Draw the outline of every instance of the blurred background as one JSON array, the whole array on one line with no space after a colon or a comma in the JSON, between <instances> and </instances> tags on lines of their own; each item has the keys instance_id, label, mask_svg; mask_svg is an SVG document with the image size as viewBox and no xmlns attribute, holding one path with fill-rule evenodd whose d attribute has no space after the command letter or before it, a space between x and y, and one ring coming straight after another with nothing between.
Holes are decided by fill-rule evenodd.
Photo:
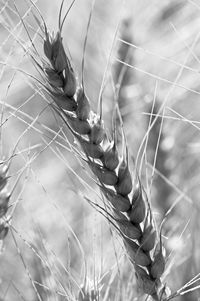
<instances>
[{"instance_id":1,"label":"blurred background","mask_svg":"<svg viewBox=\"0 0 200 301\"><path fill-rule=\"evenodd\" d=\"M163 232L163 242L166 248L167 266L163 279L173 292L178 289L200 272L199 257L199 232L200 162L199 158L200 88L199 68L200 64L200 1L169 0L136 1L126 0L99 0L95 2L88 32L87 25L93 2L76 0L65 21L62 34L65 47L78 77L82 78L83 45L87 35L87 42L84 58L84 81L86 92L90 99L92 108L96 112L98 108L98 98L105 73L105 88L103 92L103 116L108 133L112 134L112 115L115 102L118 101L131 160L137 163L157 224L167 215ZM77 300L81 285L86 281L89 289L100 292L100 300L144 300L136 288L134 272L127 259L118 237L109 223L86 201L85 197L101 204L101 196L89 170L74 152L71 146L77 147L70 134L48 104L48 99L35 78L42 80L30 55L32 52L41 63L44 58L42 41L43 35L39 27L41 16L31 1L15 0L0 0L0 84L1 124L0 140L1 161L13 156L9 170L9 188L12 193L10 201L11 228L3 243L0 259L0 299L5 300ZM58 18L61 1L38 0L35 4L40 11L50 32L56 33L58 26ZM198 300L199 290L180 297L176 300ZM63 15L67 10L72 2L65 0L63 8ZM116 99L115 90L119 86L119 95ZM119 146L121 142L119 134Z\"/></svg>"}]
</instances>

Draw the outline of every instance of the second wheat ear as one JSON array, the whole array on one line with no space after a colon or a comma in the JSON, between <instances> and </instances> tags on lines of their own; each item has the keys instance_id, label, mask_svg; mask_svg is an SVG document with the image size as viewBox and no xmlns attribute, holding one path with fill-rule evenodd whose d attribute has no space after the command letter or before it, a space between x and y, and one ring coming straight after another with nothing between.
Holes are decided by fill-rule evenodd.
<instances>
[{"instance_id":1,"label":"second wheat ear","mask_svg":"<svg viewBox=\"0 0 200 301\"><path fill-rule=\"evenodd\" d=\"M158 238L152 221L150 209L147 203L145 191L139 179L134 182L131 174L128 160L125 156L121 159L118 153L114 140L109 140L107 136L103 121L100 117L91 110L89 100L81 84L79 83L70 61L65 52L61 35L59 31L54 36L49 34L45 25L43 47L47 61L44 65L43 71L46 79L45 86L56 106L56 110L62 117L79 143L93 174L99 181L99 186L108 203L114 221L122 238L126 252L135 270L138 287L142 294L146 294L150 296L156 301L165 299L166 295L164 291L164 286L160 280L165 268L165 262L162 251L162 242Z\"/></svg>"},{"instance_id":2,"label":"second wheat ear","mask_svg":"<svg viewBox=\"0 0 200 301\"><path fill-rule=\"evenodd\" d=\"M7 164L3 162L0 162L0 242L2 242L7 235L9 230L8 221L9 219L7 215L7 212L9 208L9 203L11 195L11 194L8 189L8 177L9 179L8 172L8 168L9 168Z\"/></svg>"}]
</instances>

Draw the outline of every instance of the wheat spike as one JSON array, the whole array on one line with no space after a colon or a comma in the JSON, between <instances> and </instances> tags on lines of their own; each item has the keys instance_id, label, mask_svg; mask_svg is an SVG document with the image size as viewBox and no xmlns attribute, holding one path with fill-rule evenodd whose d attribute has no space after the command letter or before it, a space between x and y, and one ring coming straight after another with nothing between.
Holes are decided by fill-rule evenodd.
<instances>
[{"instance_id":1,"label":"wheat spike","mask_svg":"<svg viewBox=\"0 0 200 301\"><path fill-rule=\"evenodd\" d=\"M130 169L129 163L125 155L122 159L118 155L114 140L109 140L106 134L103 123L99 116L91 110L89 100L83 88L78 82L76 75L66 54L63 45L61 34L59 31L54 38L45 29L44 48L44 53L49 61L44 68L44 73L46 77L46 84L48 92L54 101L57 110L71 130L81 147L88 163L92 171L99 181L99 185L102 192L107 200L111 210L113 218L120 231L127 253L134 266L138 284L143 293L151 296L153 300L159 300L159 291L162 287L160 278L164 270L164 257L159 253L153 256L151 251L156 248L156 234L152 220L147 207L146 195L142 185L138 179L134 184Z\"/></svg>"},{"instance_id":2,"label":"wheat spike","mask_svg":"<svg viewBox=\"0 0 200 301\"><path fill-rule=\"evenodd\" d=\"M9 228L8 223L8 217L6 217L6 214L8 210L9 206L9 202L11 195L8 189L8 178L9 178L7 174L8 172L8 165L4 162L2 161L0 164L0 238L1 244L6 236L7 236Z\"/></svg>"}]
</instances>

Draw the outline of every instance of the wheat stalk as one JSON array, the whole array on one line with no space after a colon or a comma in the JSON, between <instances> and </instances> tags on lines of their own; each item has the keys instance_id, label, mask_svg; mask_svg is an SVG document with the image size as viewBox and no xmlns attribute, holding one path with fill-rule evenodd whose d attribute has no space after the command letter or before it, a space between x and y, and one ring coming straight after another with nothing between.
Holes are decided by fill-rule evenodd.
<instances>
[{"instance_id":1,"label":"wheat stalk","mask_svg":"<svg viewBox=\"0 0 200 301\"><path fill-rule=\"evenodd\" d=\"M64 49L60 29L55 36L49 34L44 23L44 51L45 55L48 60L41 68L45 74L46 82L45 87L56 105L56 110L61 116L70 129L82 148L86 160L92 171L99 181L99 186L108 203L111 212L111 216L123 240L126 251L131 262L134 265L138 286L143 293L151 296L153 300L162 300L166 297L165 288L161 283L160 278L165 270L165 262L161 237L158 240L153 223L151 211L148 205L148 201L143 187L138 177L133 182L128 159L128 151L124 152L122 159L119 155L114 138L109 139L105 129L102 118L96 114L91 110L89 100L82 85L79 84L74 71Z\"/></svg>"}]
</instances>

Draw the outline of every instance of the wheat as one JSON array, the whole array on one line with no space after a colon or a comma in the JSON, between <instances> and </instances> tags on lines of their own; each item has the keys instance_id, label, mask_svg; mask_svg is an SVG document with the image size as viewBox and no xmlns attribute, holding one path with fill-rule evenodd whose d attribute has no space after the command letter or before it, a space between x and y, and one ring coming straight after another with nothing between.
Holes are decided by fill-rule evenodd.
<instances>
[{"instance_id":1,"label":"wheat","mask_svg":"<svg viewBox=\"0 0 200 301\"><path fill-rule=\"evenodd\" d=\"M157 119L150 133L148 138L149 152L149 156L151 164L155 166L156 170L166 178L170 179L171 174L170 159L169 155L170 155L173 145L173 141L174 140L170 141L172 138L166 130L162 130L163 126L161 118L157 116L159 109L159 98L149 110L150 115L151 115L150 119L151 123L155 120L155 116ZM170 187L165 183L164 179L159 176L155 177L155 186L157 187L156 192L155 198L158 206L159 206L163 217L171 207L170 199L172 191ZM154 152L157 151L156 161L155 163ZM165 195L164 201L163 199L162 195ZM167 140L171 142L167 144ZM156 151L157 147L159 150ZM159 142L159 148L158 147Z\"/></svg>"},{"instance_id":2,"label":"wheat","mask_svg":"<svg viewBox=\"0 0 200 301\"><path fill-rule=\"evenodd\" d=\"M163 286L160 280L165 268L165 262L162 243L157 237L154 227L151 213L143 186L138 178L134 182L130 169L127 150L120 158L116 145L115 139L109 139L106 132L102 118L93 112L90 107L90 103L83 86L79 84L74 71L64 49L60 30L55 36L49 34L45 24L44 29L44 52L48 60L44 65L43 69L46 79L46 89L56 105L56 110L62 117L79 143L85 155L85 159L88 163L92 171L99 181L99 186L111 209L111 215L120 234L123 240L126 251L131 262L134 265L138 286L144 294L150 295L155 300L161 300L165 297Z\"/></svg>"},{"instance_id":3,"label":"wheat","mask_svg":"<svg viewBox=\"0 0 200 301\"><path fill-rule=\"evenodd\" d=\"M2 162L0 164L0 241L2 242L7 235L9 229L7 221L6 214L8 210L9 206L9 202L11 194L8 191L8 175L7 177L8 170L8 166L6 163Z\"/></svg>"}]
</instances>

